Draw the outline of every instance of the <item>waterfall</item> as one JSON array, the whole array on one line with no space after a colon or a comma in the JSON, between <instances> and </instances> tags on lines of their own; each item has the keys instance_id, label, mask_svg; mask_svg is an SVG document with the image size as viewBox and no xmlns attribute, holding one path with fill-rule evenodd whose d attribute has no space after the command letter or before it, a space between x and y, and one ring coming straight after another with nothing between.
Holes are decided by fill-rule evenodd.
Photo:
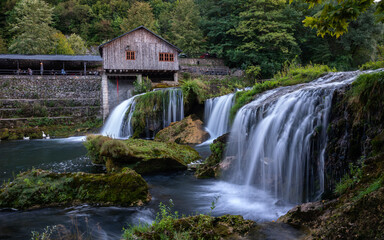
<instances>
[{"instance_id":1,"label":"waterfall","mask_svg":"<svg viewBox=\"0 0 384 240\"><path fill-rule=\"evenodd\" d=\"M357 76L356 71L346 73L331 73L310 83L286 87L282 87L262 93L252 102L242 107L236 115L231 131L225 161L228 161L230 167L224 172L224 177L227 181L237 184L256 187L268 191L277 198L293 203L298 203L318 199L324 190L324 155L326 144L328 120L332 102L333 92L338 88L351 83Z\"/></svg>"},{"instance_id":2,"label":"waterfall","mask_svg":"<svg viewBox=\"0 0 384 240\"><path fill-rule=\"evenodd\" d=\"M161 91L162 102L161 106L153 106L161 110L161 117L159 119L152 119L146 116L145 117L146 126L159 126L155 129L152 129L152 136L149 132L148 127L145 130L147 138L153 138L155 133L162 128L169 126L173 122L182 120L184 116L183 96L182 91L178 88L168 88L164 89L156 89L155 92ZM152 92L140 94L127 99L116 107L109 116L100 133L105 136L109 136L113 138L128 138L132 136L134 132L132 125L132 117L136 109L136 105L141 100L141 96L149 96Z\"/></svg>"},{"instance_id":3,"label":"waterfall","mask_svg":"<svg viewBox=\"0 0 384 240\"><path fill-rule=\"evenodd\" d=\"M210 135L212 140L228 132L230 127L229 124L229 119L230 111L234 103L234 99L235 93L230 94L206 100L205 104L204 119L206 123L206 128Z\"/></svg>"}]
</instances>

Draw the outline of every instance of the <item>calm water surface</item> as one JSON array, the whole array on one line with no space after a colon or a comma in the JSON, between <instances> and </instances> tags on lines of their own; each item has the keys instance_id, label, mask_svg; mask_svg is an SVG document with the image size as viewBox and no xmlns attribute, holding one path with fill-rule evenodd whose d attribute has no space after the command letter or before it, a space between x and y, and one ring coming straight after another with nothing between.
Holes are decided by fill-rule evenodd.
<instances>
[{"instance_id":1,"label":"calm water surface","mask_svg":"<svg viewBox=\"0 0 384 240\"><path fill-rule=\"evenodd\" d=\"M150 223L155 219L158 206L160 202L167 203L171 198L174 204L174 209L182 214L209 213L212 201L217 200L213 215L217 216L225 214L240 214L246 218L262 222L274 220L289 210L292 206L288 205L282 206L275 204L278 200L271 197L266 193L257 189L239 186L216 180L206 180L196 179L191 171L184 171L175 173L150 176L144 176L150 187L152 200L147 206L126 208L118 207L95 207L86 205L64 208L49 208L27 211L20 211L13 209L0 209L0 239L30 239L32 231L41 231L46 227L60 224L69 229L77 228L93 239L119 239L123 228L131 224ZM0 181L7 181L21 171L25 171L34 167L59 172L74 172L81 171L93 173L105 172L104 166L94 165L86 155L86 150L82 143L85 137L74 137L65 139L60 139L0 142ZM209 145L197 147L197 149L205 158L209 153ZM275 237L271 233L269 239L293 239L287 235Z\"/></svg>"}]
</instances>

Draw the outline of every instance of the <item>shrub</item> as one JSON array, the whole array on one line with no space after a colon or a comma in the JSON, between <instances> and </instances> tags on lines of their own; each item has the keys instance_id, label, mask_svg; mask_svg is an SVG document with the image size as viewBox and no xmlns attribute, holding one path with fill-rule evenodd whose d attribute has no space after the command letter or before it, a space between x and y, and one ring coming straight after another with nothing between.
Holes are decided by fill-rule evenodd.
<instances>
[{"instance_id":1,"label":"shrub","mask_svg":"<svg viewBox=\"0 0 384 240\"><path fill-rule=\"evenodd\" d=\"M384 68L384 61L371 61L366 63L359 67L361 68L358 69L363 70L373 70L381 68Z\"/></svg>"},{"instance_id":2,"label":"shrub","mask_svg":"<svg viewBox=\"0 0 384 240\"><path fill-rule=\"evenodd\" d=\"M362 177L362 167L356 166L351 163L350 162L349 169L350 172L344 175L340 182L336 184L335 193L336 193L340 195L344 194L347 190L352 189L355 185L355 184L359 183Z\"/></svg>"},{"instance_id":3,"label":"shrub","mask_svg":"<svg viewBox=\"0 0 384 240\"><path fill-rule=\"evenodd\" d=\"M150 91L152 88L152 84L151 80L147 77L143 79L142 79L141 83L138 79L135 80L133 84L134 84L134 94L138 94Z\"/></svg>"}]
</instances>

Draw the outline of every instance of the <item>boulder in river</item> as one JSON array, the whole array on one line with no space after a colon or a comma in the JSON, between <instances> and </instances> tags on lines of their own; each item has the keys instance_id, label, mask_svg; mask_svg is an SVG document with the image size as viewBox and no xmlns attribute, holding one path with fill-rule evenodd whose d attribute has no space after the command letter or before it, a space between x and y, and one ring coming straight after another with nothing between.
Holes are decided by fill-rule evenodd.
<instances>
[{"instance_id":1,"label":"boulder in river","mask_svg":"<svg viewBox=\"0 0 384 240\"><path fill-rule=\"evenodd\" d=\"M151 198L148 190L148 186L144 179L133 170L127 168L119 173L107 174L93 174L80 172L76 173L54 173L54 172L36 169L21 173L11 182L4 185L0 191L0 207L5 208L28 209L46 207L76 205L87 203L92 205L107 206L115 205L122 206L139 206L150 201Z\"/></svg>"},{"instance_id":2,"label":"boulder in river","mask_svg":"<svg viewBox=\"0 0 384 240\"><path fill-rule=\"evenodd\" d=\"M182 170L186 170L188 164L201 158L197 151L189 146L180 145L175 143L167 143L138 139L118 140L100 136L88 136L85 144L89 152L89 154L95 162L107 164L106 165L108 172L119 171L125 167L131 168L141 174L173 171Z\"/></svg>"},{"instance_id":3,"label":"boulder in river","mask_svg":"<svg viewBox=\"0 0 384 240\"><path fill-rule=\"evenodd\" d=\"M196 115L191 115L178 122L171 123L171 125L163 129L157 133L155 137L155 141L166 142L174 142L180 144L189 144L193 145L195 144L199 144L209 139L209 134L204 130L203 123Z\"/></svg>"}]
</instances>

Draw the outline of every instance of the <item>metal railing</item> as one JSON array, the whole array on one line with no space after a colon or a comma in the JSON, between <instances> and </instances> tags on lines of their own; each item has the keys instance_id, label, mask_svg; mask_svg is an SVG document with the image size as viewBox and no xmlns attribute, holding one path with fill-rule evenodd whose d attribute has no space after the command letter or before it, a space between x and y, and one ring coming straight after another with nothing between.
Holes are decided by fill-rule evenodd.
<instances>
[{"instance_id":1,"label":"metal railing","mask_svg":"<svg viewBox=\"0 0 384 240\"><path fill-rule=\"evenodd\" d=\"M65 71L59 70L46 70L42 71L38 70L33 70L29 71L25 69L21 70L11 69L0 69L0 75L53 75L57 76L62 75L60 76L71 75L81 76L88 75L100 75L100 71L88 71L84 72L84 70L63 70Z\"/></svg>"}]
</instances>

